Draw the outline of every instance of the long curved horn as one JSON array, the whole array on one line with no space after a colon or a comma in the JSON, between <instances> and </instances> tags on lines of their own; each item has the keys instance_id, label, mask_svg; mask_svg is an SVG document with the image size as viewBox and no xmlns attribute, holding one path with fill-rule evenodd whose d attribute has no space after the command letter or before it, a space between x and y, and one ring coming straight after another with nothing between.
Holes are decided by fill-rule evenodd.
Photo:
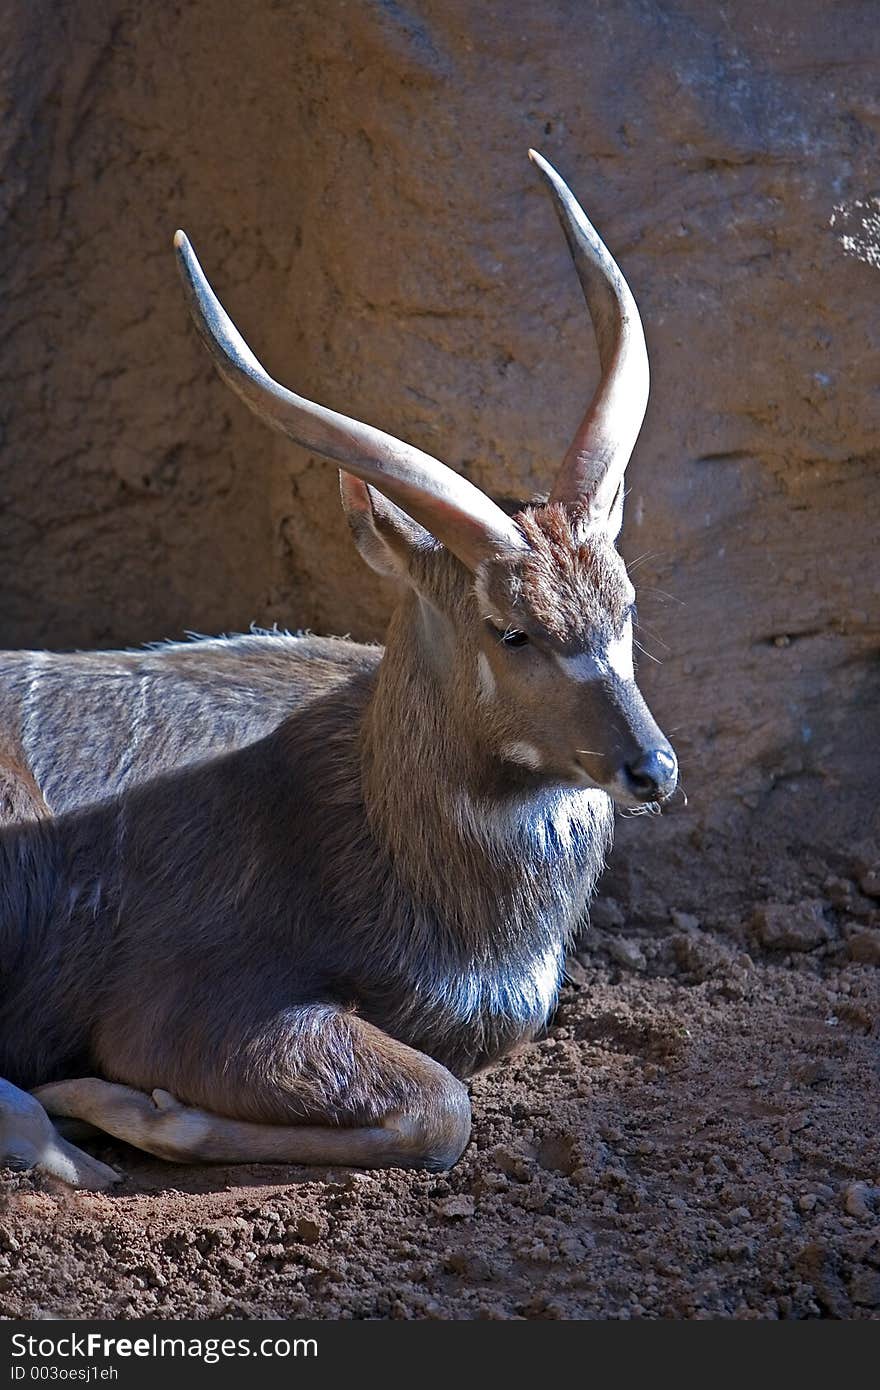
<instances>
[{"instance_id":1,"label":"long curved horn","mask_svg":"<svg viewBox=\"0 0 880 1390\"><path fill-rule=\"evenodd\" d=\"M385 433L302 398L275 382L256 359L213 293L185 233L178 231L173 240L191 314L222 378L260 418L301 445L342 465L345 469L382 492L448 547L473 572L483 560L506 550L526 548L527 542L512 520L487 495L435 458Z\"/></svg>"},{"instance_id":2,"label":"long curved horn","mask_svg":"<svg viewBox=\"0 0 880 1390\"><path fill-rule=\"evenodd\" d=\"M545 178L570 249L594 327L598 346L602 377L591 404L565 456L550 497L566 503L589 502L591 512L602 517L611 510L644 418L649 394L649 369L644 333L636 304L621 272L562 178L540 154L530 149L529 156Z\"/></svg>"}]
</instances>

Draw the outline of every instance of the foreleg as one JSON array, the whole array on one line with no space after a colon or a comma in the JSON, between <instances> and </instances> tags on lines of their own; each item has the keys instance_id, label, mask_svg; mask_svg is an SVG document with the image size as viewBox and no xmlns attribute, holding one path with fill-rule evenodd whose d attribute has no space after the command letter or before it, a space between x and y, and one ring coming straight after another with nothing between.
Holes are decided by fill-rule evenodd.
<instances>
[{"instance_id":1,"label":"foreleg","mask_svg":"<svg viewBox=\"0 0 880 1390\"><path fill-rule=\"evenodd\" d=\"M470 1137L470 1107L465 1087L436 1061L395 1040L353 1014L329 1005L290 1010L225 1062L208 1105L187 1105L159 1087L150 1093L91 1077L49 1084L34 1093L50 1113L83 1120L158 1157L177 1162L262 1162L380 1167L421 1167L438 1170L454 1165Z\"/></svg>"}]
</instances>

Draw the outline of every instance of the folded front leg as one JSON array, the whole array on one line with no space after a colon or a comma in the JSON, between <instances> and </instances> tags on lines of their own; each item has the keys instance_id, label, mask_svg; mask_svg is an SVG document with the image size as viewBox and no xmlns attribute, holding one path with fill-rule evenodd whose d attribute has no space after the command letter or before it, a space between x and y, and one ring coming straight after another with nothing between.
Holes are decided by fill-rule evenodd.
<instances>
[{"instance_id":1,"label":"folded front leg","mask_svg":"<svg viewBox=\"0 0 880 1390\"><path fill-rule=\"evenodd\" d=\"M352 1014L327 1004L287 1010L239 1053L224 1058L221 1081L212 1096L210 1078L203 1078L197 1098L209 1105L185 1105L164 1090L143 1091L94 1078L63 1081L39 1088L35 1094L50 1113L83 1120L145 1151L170 1161L243 1163L262 1162L380 1167L393 1166L443 1169L455 1163L466 1145L470 1128L470 1107L465 1087L436 1061L397 1041Z\"/></svg>"}]
</instances>

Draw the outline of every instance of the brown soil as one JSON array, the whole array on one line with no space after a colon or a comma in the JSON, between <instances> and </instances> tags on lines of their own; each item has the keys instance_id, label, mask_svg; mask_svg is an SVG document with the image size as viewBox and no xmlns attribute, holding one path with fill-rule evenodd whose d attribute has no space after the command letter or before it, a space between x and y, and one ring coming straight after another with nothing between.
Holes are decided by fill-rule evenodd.
<instances>
[{"instance_id":1,"label":"brown soil","mask_svg":"<svg viewBox=\"0 0 880 1390\"><path fill-rule=\"evenodd\" d=\"M61 1192L30 1176L6 1174L0 1245L0 1313L7 1317L377 1318L880 1317L880 1170L877 1038L880 913L852 881L827 881L824 898L760 907L746 924L739 915L706 930L681 912L663 927L622 930L614 901L600 901L588 949L571 961L572 977L548 1037L474 1082L474 1138L462 1162L449 1175L251 1167L186 1169L145 1160L128 1148L101 1146L100 1155L126 1170L126 1184L111 1196Z\"/></svg>"}]
</instances>

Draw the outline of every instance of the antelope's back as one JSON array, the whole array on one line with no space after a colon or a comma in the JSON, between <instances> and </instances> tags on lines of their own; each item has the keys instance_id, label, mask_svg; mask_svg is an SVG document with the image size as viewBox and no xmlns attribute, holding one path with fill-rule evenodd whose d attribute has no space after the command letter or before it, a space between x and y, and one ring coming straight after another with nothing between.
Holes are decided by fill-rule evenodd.
<instances>
[{"instance_id":1,"label":"antelope's back","mask_svg":"<svg viewBox=\"0 0 880 1390\"><path fill-rule=\"evenodd\" d=\"M156 776L249 745L273 732L290 714L378 666L383 649L334 638L258 632L228 638L191 640L132 651L76 653L0 652L0 782L19 787L20 796L6 794L6 817L14 819L29 797L40 797L52 815L100 801Z\"/></svg>"}]
</instances>

